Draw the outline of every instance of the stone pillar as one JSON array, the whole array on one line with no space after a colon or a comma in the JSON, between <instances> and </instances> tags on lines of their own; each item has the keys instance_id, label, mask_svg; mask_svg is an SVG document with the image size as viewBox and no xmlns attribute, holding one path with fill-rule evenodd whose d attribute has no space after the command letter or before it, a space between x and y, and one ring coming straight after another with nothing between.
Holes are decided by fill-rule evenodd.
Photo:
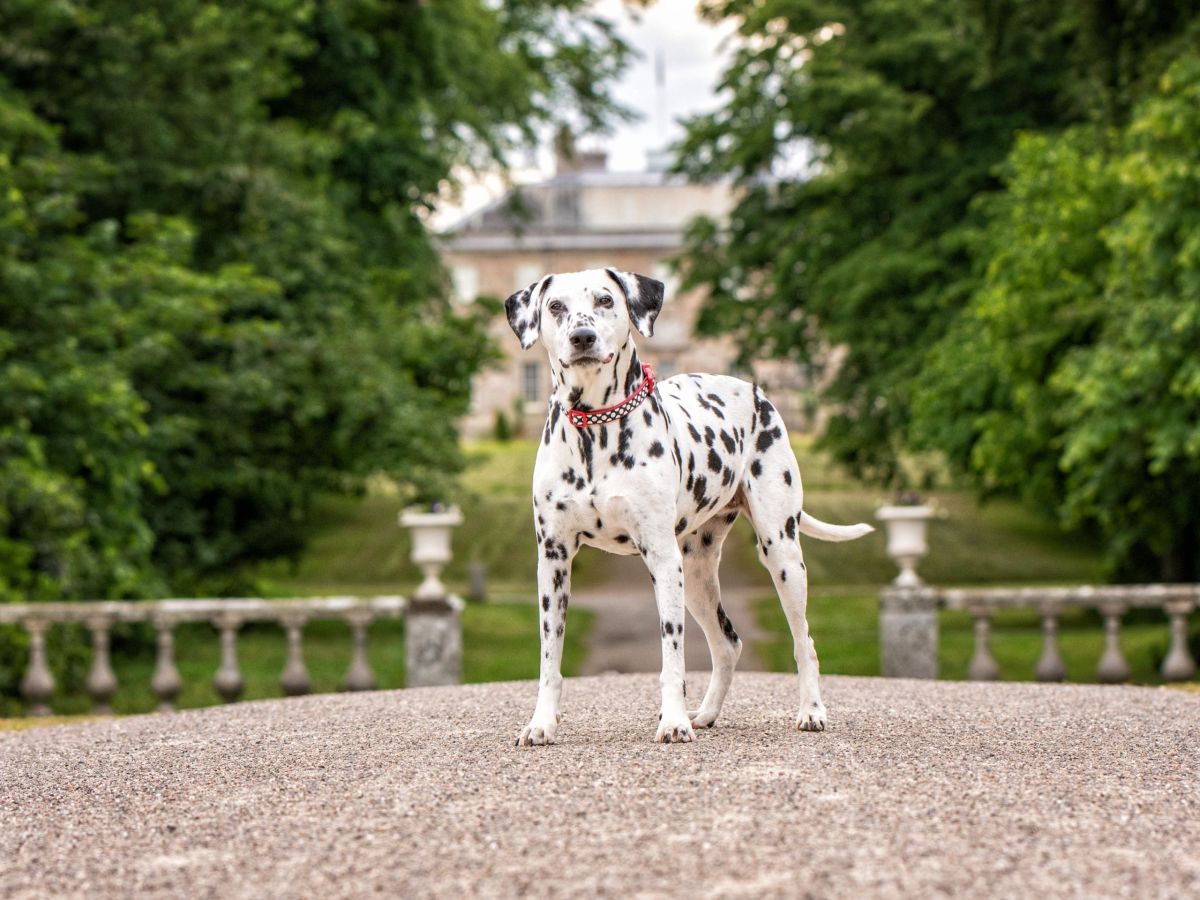
<instances>
[{"instance_id":1,"label":"stone pillar","mask_svg":"<svg viewBox=\"0 0 1200 900\"><path fill-rule=\"evenodd\" d=\"M936 592L930 588L888 586L881 591L879 619L882 674L887 677L934 679L938 678L938 616L939 602Z\"/></svg>"},{"instance_id":2,"label":"stone pillar","mask_svg":"<svg viewBox=\"0 0 1200 900\"><path fill-rule=\"evenodd\" d=\"M461 684L462 679L462 638L461 619L462 601L453 595L438 599L411 599L406 618L406 687L449 685Z\"/></svg>"}]
</instances>

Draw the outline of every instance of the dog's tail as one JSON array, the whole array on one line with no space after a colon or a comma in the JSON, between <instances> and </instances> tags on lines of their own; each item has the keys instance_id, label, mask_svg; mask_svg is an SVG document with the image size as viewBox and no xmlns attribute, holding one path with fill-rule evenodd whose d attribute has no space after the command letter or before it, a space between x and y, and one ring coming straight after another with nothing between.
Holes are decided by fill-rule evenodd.
<instances>
[{"instance_id":1,"label":"dog's tail","mask_svg":"<svg viewBox=\"0 0 1200 900\"><path fill-rule=\"evenodd\" d=\"M876 530L870 525L865 523L845 526L826 523L816 518L806 511L802 511L798 519L797 526L800 532L810 537L826 541L839 542L857 539Z\"/></svg>"}]
</instances>

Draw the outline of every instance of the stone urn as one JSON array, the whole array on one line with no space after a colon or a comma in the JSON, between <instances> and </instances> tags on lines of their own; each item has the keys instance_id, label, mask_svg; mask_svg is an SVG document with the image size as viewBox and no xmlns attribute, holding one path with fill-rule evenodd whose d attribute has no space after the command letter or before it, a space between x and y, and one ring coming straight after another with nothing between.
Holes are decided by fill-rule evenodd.
<instances>
[{"instance_id":1,"label":"stone urn","mask_svg":"<svg viewBox=\"0 0 1200 900\"><path fill-rule=\"evenodd\" d=\"M937 514L930 505L887 505L876 510L876 518L885 524L887 539L886 553L895 560L901 570L891 584L898 587L918 587L924 584L916 572L917 562L928 552L927 537L928 521Z\"/></svg>"},{"instance_id":2,"label":"stone urn","mask_svg":"<svg viewBox=\"0 0 1200 900\"><path fill-rule=\"evenodd\" d=\"M442 570L451 559L451 534L454 527L462 523L462 514L456 506L440 511L430 511L414 506L402 512L399 517L399 524L410 530L412 537L411 560L423 571L425 578L413 594L417 600L437 600L446 598L447 591L439 576Z\"/></svg>"}]
</instances>

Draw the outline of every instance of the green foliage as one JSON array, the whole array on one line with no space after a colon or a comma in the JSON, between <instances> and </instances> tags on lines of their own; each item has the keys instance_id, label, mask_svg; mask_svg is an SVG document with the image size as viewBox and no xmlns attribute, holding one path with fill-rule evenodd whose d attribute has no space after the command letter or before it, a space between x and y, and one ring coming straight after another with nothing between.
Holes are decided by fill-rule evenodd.
<instances>
[{"instance_id":1,"label":"green foliage","mask_svg":"<svg viewBox=\"0 0 1200 900\"><path fill-rule=\"evenodd\" d=\"M1056 509L1067 525L1093 525L1104 535L1114 576L1194 580L1200 576L1200 356L1200 54L1182 56L1163 76L1158 90L1136 107L1128 128L1098 136L1083 127L1056 137L1025 137L1014 151L1006 175L1007 190L991 204L992 225L982 249L991 260L981 288L933 355L917 416L917 431L930 443L945 447L989 489L1015 490Z\"/></svg>"},{"instance_id":2,"label":"green foliage","mask_svg":"<svg viewBox=\"0 0 1200 900\"><path fill-rule=\"evenodd\" d=\"M315 492L353 493L378 471L421 500L447 495L461 463L453 423L465 412L471 376L490 356L479 309L455 314L445 300L447 281L423 223L440 189L464 166L497 164L535 132L565 120L596 128L620 112L606 97L606 79L623 64L627 50L579 0L401 2L309 0L94 2L84 4L15 0L0 7L0 393L0 600L130 596L234 589L244 563L298 553L308 533Z\"/></svg>"},{"instance_id":3,"label":"green foliage","mask_svg":"<svg viewBox=\"0 0 1200 900\"><path fill-rule=\"evenodd\" d=\"M902 457L915 449L941 451L986 492L1020 492L1070 526L1099 529L1115 576L1200 578L1200 515L1197 502L1194 348L1197 344L1193 248L1197 135L1192 83L1200 3L1148 4L1140 0L1035 2L728 0L706 4L713 18L736 17L743 42L723 80L730 99L719 111L693 119L680 150L681 168L699 178L733 174L743 192L727 227L702 219L691 226L684 266L687 282L711 291L702 327L737 334L747 355L765 353L819 365L834 346L847 353L823 399L833 413L823 444L855 473L883 483L903 483ZM803 173L792 162L805 147L814 159Z\"/></svg>"}]
</instances>

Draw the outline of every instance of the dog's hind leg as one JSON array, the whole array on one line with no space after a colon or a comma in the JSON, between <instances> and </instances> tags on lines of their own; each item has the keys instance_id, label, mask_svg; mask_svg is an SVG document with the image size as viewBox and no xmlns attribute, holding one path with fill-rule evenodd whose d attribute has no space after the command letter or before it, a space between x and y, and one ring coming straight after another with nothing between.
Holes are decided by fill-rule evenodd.
<instances>
[{"instance_id":1,"label":"dog's hind leg","mask_svg":"<svg viewBox=\"0 0 1200 900\"><path fill-rule=\"evenodd\" d=\"M688 610L704 632L712 661L712 671L708 687L700 707L688 715L694 727L711 727L719 715L733 676L734 669L742 651L742 643L721 605L718 572L722 545L737 514L721 513L697 532L686 537L683 544L685 599Z\"/></svg>"},{"instance_id":2,"label":"dog's hind leg","mask_svg":"<svg viewBox=\"0 0 1200 900\"><path fill-rule=\"evenodd\" d=\"M770 403L761 397L762 429L755 446L756 451L743 484L745 507L757 535L759 557L772 577L793 637L794 651L800 685L800 705L796 728L805 731L823 731L826 726L826 712L819 689L819 663L807 622L807 571L798 541L798 519L802 511L803 494L797 464L781 422L777 420Z\"/></svg>"}]
</instances>

